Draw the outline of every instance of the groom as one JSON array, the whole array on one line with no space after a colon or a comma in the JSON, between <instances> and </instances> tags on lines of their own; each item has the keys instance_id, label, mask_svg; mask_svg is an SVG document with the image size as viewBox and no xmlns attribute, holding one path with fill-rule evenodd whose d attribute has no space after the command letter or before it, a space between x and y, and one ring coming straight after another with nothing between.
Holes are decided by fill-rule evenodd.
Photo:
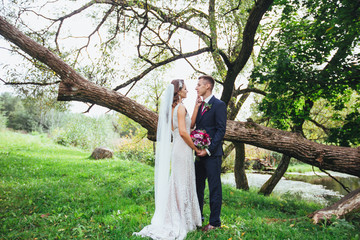
<instances>
[{"instance_id":1,"label":"groom","mask_svg":"<svg viewBox=\"0 0 360 240\"><path fill-rule=\"evenodd\" d=\"M221 178L220 180L222 157L223 153L222 144L223 138L225 134L226 128L227 112L225 103L215 97L212 93L215 82L211 76L204 75L199 77L196 89L199 101L201 101L202 96L203 101L198 110L195 123L197 128L195 129L204 130L211 136L211 143L208 149L203 149L198 155L201 159L195 162L196 186L201 213L203 212L204 196L205 182L208 178L208 182L210 197L210 217L209 224L202 228L203 231L207 231L221 226L220 216L222 200L222 195Z\"/></svg>"}]
</instances>

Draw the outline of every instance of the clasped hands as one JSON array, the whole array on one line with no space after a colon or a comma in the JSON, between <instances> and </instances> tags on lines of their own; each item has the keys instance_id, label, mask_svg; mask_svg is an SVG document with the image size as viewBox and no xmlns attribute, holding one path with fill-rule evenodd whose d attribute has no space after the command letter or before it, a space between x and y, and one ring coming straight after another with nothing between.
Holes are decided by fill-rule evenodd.
<instances>
[{"instance_id":1,"label":"clasped hands","mask_svg":"<svg viewBox=\"0 0 360 240\"><path fill-rule=\"evenodd\" d=\"M204 157L208 155L206 150L204 149L197 149L196 151L195 149L196 155L196 156L200 157Z\"/></svg>"}]
</instances>

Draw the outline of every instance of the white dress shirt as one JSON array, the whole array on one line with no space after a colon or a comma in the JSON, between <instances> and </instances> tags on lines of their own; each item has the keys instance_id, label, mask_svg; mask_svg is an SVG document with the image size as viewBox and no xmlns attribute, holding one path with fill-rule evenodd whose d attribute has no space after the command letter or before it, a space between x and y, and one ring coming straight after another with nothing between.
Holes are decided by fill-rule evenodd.
<instances>
[{"instance_id":1,"label":"white dress shirt","mask_svg":"<svg viewBox=\"0 0 360 240\"><path fill-rule=\"evenodd\" d=\"M212 94L209 96L204 100L202 100L206 103L208 103L210 100L214 95ZM204 105L201 110L203 111L205 106L206 105Z\"/></svg>"}]
</instances>

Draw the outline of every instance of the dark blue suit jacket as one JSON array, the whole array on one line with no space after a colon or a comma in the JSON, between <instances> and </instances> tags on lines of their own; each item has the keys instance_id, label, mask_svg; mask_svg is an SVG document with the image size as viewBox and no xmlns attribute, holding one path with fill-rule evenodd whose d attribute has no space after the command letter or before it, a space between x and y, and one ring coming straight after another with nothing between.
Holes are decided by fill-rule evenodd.
<instances>
[{"instance_id":1,"label":"dark blue suit jacket","mask_svg":"<svg viewBox=\"0 0 360 240\"><path fill-rule=\"evenodd\" d=\"M196 120L196 129L200 130L204 130L210 135L211 139L211 143L208 149L212 156L222 156L223 154L222 144L226 129L227 113L226 106L224 102L218 99L213 96L208 103L212 105L210 110L207 110L202 116L201 109L199 109Z\"/></svg>"}]
</instances>

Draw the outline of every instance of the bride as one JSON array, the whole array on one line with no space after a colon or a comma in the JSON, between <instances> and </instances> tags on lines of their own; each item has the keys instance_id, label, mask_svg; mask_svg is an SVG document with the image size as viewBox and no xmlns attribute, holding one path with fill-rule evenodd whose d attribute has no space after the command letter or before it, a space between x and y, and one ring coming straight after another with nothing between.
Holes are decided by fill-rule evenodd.
<instances>
[{"instance_id":1,"label":"bride","mask_svg":"<svg viewBox=\"0 0 360 240\"><path fill-rule=\"evenodd\" d=\"M141 231L133 234L144 237L150 237L153 239L184 239L189 231L195 230L197 226L202 226L201 214L196 192L194 162L192 149L199 153L200 149L196 148L189 135L191 121L188 112L182 103L182 99L186 98L188 92L183 80L173 80L166 90L162 100L159 115L157 134L157 140L155 162L155 212L150 225L144 227ZM171 146L171 134L173 137L173 142Z\"/></svg>"}]
</instances>

